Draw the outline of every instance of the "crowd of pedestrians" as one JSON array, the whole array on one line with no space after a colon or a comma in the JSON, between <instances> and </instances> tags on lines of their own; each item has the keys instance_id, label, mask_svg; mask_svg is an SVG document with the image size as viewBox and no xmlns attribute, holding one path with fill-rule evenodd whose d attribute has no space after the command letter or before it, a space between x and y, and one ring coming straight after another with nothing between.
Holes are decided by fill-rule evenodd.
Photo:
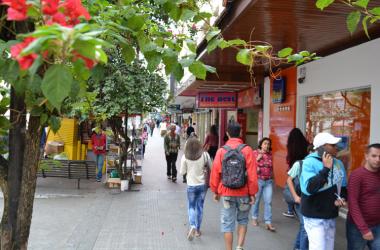
<instances>
[{"instance_id":1,"label":"crowd of pedestrians","mask_svg":"<svg viewBox=\"0 0 380 250\"><path fill-rule=\"evenodd\" d=\"M371 144L366 148L364 165L353 171L348 180L344 165L337 157L339 138L325 132L315 135L312 144L308 142L300 129L294 127L289 134L287 144L288 179L284 194L288 210L282 214L288 217L297 217L299 221L299 231L295 234L294 249L334 250L336 223L340 207L347 207L346 233L348 250L380 250L380 144ZM213 195L214 200L221 203L220 229L224 236L226 250L233 250L233 233L237 230L236 250L242 250L250 218L252 226L258 226L260 201L262 197L264 204L264 218L265 228L271 232L277 232L272 223L272 200L274 177L274 168L271 150L272 143L270 138L263 138L258 145L258 149L254 150L242 142L240 125L234 122L229 124L226 133L227 138L224 146L218 149L219 138L216 126L212 125L203 145L196 136L194 127L190 125L186 131L187 136L180 168L180 174L187 177L187 189L189 230L187 236L188 240L201 236L201 228L204 201L209 187ZM164 137L164 145L167 164L167 175L174 183L177 177L176 160L181 145L178 125L170 125L170 131Z\"/></svg>"}]
</instances>

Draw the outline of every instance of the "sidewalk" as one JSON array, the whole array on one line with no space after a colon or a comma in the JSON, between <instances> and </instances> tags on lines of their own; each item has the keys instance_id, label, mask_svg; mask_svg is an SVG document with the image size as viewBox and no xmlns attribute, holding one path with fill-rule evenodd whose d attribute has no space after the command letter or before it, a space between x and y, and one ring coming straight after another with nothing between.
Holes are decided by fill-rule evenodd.
<instances>
[{"instance_id":1,"label":"sidewalk","mask_svg":"<svg viewBox=\"0 0 380 250\"><path fill-rule=\"evenodd\" d=\"M203 236L190 242L185 239L188 228L187 216L186 185L181 182L182 178L178 175L178 183L172 183L166 179L166 165L163 149L163 140L159 135L156 128L153 138L149 137L143 168L143 185L134 185L132 191L113 194L101 184L91 181L81 181L81 190L76 190L76 180L71 180L56 178L45 179L39 178L33 216L29 245L29 249L95 249L178 250L190 250L203 249L220 250L224 249L223 235L219 232L219 213L220 205L212 201L212 193L208 193L206 198L203 224L202 228ZM264 229L262 224L258 227L249 226L245 247L248 250L291 250L298 227L297 220L286 218L282 214L286 207L281 196L281 190L276 189L273 200L273 223L277 229L277 233L272 233ZM345 250L344 223L343 219L338 219L338 226L335 250ZM179 157L176 165L179 170Z\"/></svg>"}]
</instances>

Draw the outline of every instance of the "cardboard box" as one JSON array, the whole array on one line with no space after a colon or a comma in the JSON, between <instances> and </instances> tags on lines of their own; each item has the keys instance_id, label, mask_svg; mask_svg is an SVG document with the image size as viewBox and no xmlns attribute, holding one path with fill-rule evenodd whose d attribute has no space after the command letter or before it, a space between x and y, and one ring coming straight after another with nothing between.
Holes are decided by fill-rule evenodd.
<instances>
[{"instance_id":1,"label":"cardboard box","mask_svg":"<svg viewBox=\"0 0 380 250\"><path fill-rule=\"evenodd\" d=\"M48 141L46 144L45 148L45 152L47 155L58 154L62 153L64 150L64 144L63 142L55 141Z\"/></svg>"},{"instance_id":2,"label":"cardboard box","mask_svg":"<svg viewBox=\"0 0 380 250\"><path fill-rule=\"evenodd\" d=\"M138 172L133 175L134 183L138 184L142 184L142 173L140 172Z\"/></svg>"},{"instance_id":3,"label":"cardboard box","mask_svg":"<svg viewBox=\"0 0 380 250\"><path fill-rule=\"evenodd\" d=\"M108 178L107 183L108 187L110 188L114 188L118 187L116 188L120 187L121 183L121 182L120 178Z\"/></svg>"}]
</instances>

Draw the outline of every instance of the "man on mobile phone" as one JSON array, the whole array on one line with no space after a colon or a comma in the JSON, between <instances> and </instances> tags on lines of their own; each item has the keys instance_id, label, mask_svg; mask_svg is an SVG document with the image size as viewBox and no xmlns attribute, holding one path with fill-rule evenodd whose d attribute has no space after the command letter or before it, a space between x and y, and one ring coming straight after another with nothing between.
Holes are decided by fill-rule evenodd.
<instances>
[{"instance_id":1,"label":"man on mobile phone","mask_svg":"<svg viewBox=\"0 0 380 250\"><path fill-rule=\"evenodd\" d=\"M346 173L342 162L335 158L338 151L337 145L342 139L324 132L316 135L313 141L314 148L316 152L309 154L303 161L303 167L300 180L301 192L301 212L304 217L304 226L309 239L309 250L334 250L335 228L335 220L338 215L339 207L346 206L346 199L347 195L346 186Z\"/></svg>"},{"instance_id":2,"label":"man on mobile phone","mask_svg":"<svg viewBox=\"0 0 380 250\"><path fill-rule=\"evenodd\" d=\"M357 169L351 173L348 185L348 206L349 210L346 223L347 223L346 228L348 250L363 250L367 245L370 250L376 250L380 249L380 176L380 143L368 145L365 156L365 162L364 166Z\"/></svg>"}]
</instances>

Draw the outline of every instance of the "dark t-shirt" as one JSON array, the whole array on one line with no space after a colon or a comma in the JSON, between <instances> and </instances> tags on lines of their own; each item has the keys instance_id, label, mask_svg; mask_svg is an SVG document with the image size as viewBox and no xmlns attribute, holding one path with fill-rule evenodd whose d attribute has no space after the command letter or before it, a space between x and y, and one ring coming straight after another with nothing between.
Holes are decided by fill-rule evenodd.
<instances>
[{"instance_id":1,"label":"dark t-shirt","mask_svg":"<svg viewBox=\"0 0 380 250\"><path fill-rule=\"evenodd\" d=\"M189 137L193 131L194 132L195 131L193 127L191 126L188 127L186 132Z\"/></svg>"}]
</instances>

